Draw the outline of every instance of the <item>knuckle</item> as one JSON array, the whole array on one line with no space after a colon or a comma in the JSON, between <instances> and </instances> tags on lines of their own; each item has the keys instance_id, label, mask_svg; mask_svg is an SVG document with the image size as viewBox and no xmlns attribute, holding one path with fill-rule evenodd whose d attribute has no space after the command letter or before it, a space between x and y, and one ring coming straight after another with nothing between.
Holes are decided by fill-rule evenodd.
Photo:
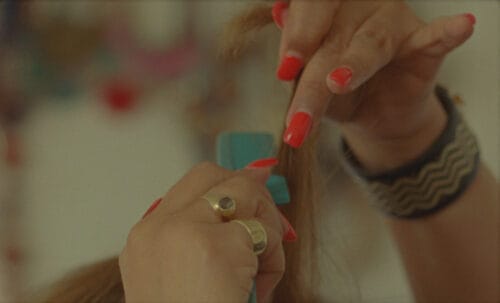
<instances>
[{"instance_id":1,"label":"knuckle","mask_svg":"<svg viewBox=\"0 0 500 303\"><path fill-rule=\"evenodd\" d=\"M223 168L212 162L206 161L205 161L195 165L190 171L189 174L191 175L200 176L207 177L205 176L210 176L210 178L215 180L222 177L226 177L231 176L232 172L228 170Z\"/></svg>"},{"instance_id":2,"label":"knuckle","mask_svg":"<svg viewBox=\"0 0 500 303\"><path fill-rule=\"evenodd\" d=\"M297 50L306 55L310 54L312 52L311 50L313 46L317 43L315 37L308 35L301 36L301 34L295 34L297 35L292 35L289 40L289 48L295 50Z\"/></svg>"},{"instance_id":3,"label":"knuckle","mask_svg":"<svg viewBox=\"0 0 500 303\"><path fill-rule=\"evenodd\" d=\"M412 11L411 9L405 1L393 1L386 4L390 6L394 12L398 14L402 14L411 13Z\"/></svg>"},{"instance_id":4,"label":"knuckle","mask_svg":"<svg viewBox=\"0 0 500 303\"><path fill-rule=\"evenodd\" d=\"M286 266L286 262L284 250L282 246L279 249L279 259L278 257L279 262L276 266L277 274L279 275L280 279L280 281L285 272ZM280 241L280 245L282 245L281 243Z\"/></svg>"},{"instance_id":5,"label":"knuckle","mask_svg":"<svg viewBox=\"0 0 500 303\"><path fill-rule=\"evenodd\" d=\"M346 34L335 32L337 31L332 31L326 39L320 50L325 56L330 57L340 56L343 52L349 45L350 37L346 37Z\"/></svg>"},{"instance_id":6,"label":"knuckle","mask_svg":"<svg viewBox=\"0 0 500 303\"><path fill-rule=\"evenodd\" d=\"M286 261L283 243L281 239L282 239L282 234L272 230L268 230L268 238L269 240L267 249L268 249L276 254L276 261L274 265L274 271L278 274L283 274L285 270L286 266Z\"/></svg>"},{"instance_id":7,"label":"knuckle","mask_svg":"<svg viewBox=\"0 0 500 303\"><path fill-rule=\"evenodd\" d=\"M129 251L138 248L142 247L143 241L144 241L145 231L144 225L140 222L134 225L130 231L127 237L124 251Z\"/></svg>"},{"instance_id":8,"label":"knuckle","mask_svg":"<svg viewBox=\"0 0 500 303\"><path fill-rule=\"evenodd\" d=\"M295 26L292 25L288 33L289 42L292 44L299 44L301 45L313 43L316 39L317 35L313 32L309 34L306 34L303 27L295 25Z\"/></svg>"},{"instance_id":9,"label":"knuckle","mask_svg":"<svg viewBox=\"0 0 500 303\"><path fill-rule=\"evenodd\" d=\"M317 31L308 30L306 31L303 26L293 26L289 31L287 36L288 46L291 49L295 50L300 51L306 56L310 55L313 52L314 48L318 46L323 38L324 33Z\"/></svg>"},{"instance_id":10,"label":"knuckle","mask_svg":"<svg viewBox=\"0 0 500 303\"><path fill-rule=\"evenodd\" d=\"M265 221L266 217L271 217L274 219L272 212L269 212L269 208L268 205L271 205L272 201L271 201L265 197L259 195L258 197L254 197L251 201L254 205L255 213L259 216L263 218ZM271 223L274 220L270 220Z\"/></svg>"},{"instance_id":11,"label":"knuckle","mask_svg":"<svg viewBox=\"0 0 500 303\"><path fill-rule=\"evenodd\" d=\"M366 29L356 33L354 38L359 39L368 43L374 47L378 50L381 50L385 52L389 52L392 48L392 40L389 34L386 30L380 29Z\"/></svg>"},{"instance_id":12,"label":"knuckle","mask_svg":"<svg viewBox=\"0 0 500 303\"><path fill-rule=\"evenodd\" d=\"M306 91L308 91L308 94L319 94L328 90L328 88L326 84L323 80L323 78L320 79L318 78L315 79L303 78L300 83L300 89Z\"/></svg>"},{"instance_id":13,"label":"knuckle","mask_svg":"<svg viewBox=\"0 0 500 303\"><path fill-rule=\"evenodd\" d=\"M227 185L233 187L241 193L245 195L251 195L254 199L261 200L266 200L267 195L265 193L265 189L264 185L258 182L250 177L242 175L238 175L228 180Z\"/></svg>"},{"instance_id":14,"label":"knuckle","mask_svg":"<svg viewBox=\"0 0 500 303\"><path fill-rule=\"evenodd\" d=\"M258 185L256 181L247 176L241 175L236 175L227 181L227 182L229 186L233 186L236 188L240 188L244 190L246 192L250 191L255 190Z\"/></svg>"},{"instance_id":15,"label":"knuckle","mask_svg":"<svg viewBox=\"0 0 500 303\"><path fill-rule=\"evenodd\" d=\"M347 47L347 45L342 45L334 43L325 43L322 47L322 52L325 54L329 57L339 57Z\"/></svg>"},{"instance_id":16,"label":"knuckle","mask_svg":"<svg viewBox=\"0 0 500 303\"><path fill-rule=\"evenodd\" d=\"M245 201L247 209L251 209L257 213L265 213L267 209L266 204L272 204L272 200L269 194L266 191L268 190L263 185L249 177L241 175L237 175L226 181L223 187L231 188L231 190L240 201Z\"/></svg>"},{"instance_id":17,"label":"knuckle","mask_svg":"<svg viewBox=\"0 0 500 303\"><path fill-rule=\"evenodd\" d=\"M203 161L203 162L196 164L192 169L193 172L198 172L212 171L220 168L215 164L215 163L207 161Z\"/></svg>"}]
</instances>

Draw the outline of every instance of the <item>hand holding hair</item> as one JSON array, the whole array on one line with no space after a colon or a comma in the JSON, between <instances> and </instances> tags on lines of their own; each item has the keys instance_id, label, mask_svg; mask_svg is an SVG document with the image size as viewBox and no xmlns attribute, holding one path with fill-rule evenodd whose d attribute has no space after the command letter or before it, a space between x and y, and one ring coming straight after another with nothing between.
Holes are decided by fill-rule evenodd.
<instances>
[{"instance_id":1,"label":"hand holding hair","mask_svg":"<svg viewBox=\"0 0 500 303\"><path fill-rule=\"evenodd\" d=\"M270 174L269 168L255 168L232 172L206 162L195 167L176 184L162 199L161 203L155 201L154 206L141 221L135 225L129 235L126 245L119 258L119 262L126 302L247 302L255 277L259 302L269 302L272 291L281 278L284 271L284 256L281 241L291 228L281 216L264 185Z\"/></svg>"},{"instance_id":2,"label":"hand holding hair","mask_svg":"<svg viewBox=\"0 0 500 303\"><path fill-rule=\"evenodd\" d=\"M372 197L372 202L385 213L392 216L387 222L397 244L417 302L498 302L500 293L498 281L499 255L498 239L499 213L498 183L485 166L481 164L479 148L474 136L444 90L436 86L436 79L439 68L447 55L470 38L476 24L475 15L467 13L443 17L427 22L417 17L405 1L366 1L352 0L308 1L292 0L288 2L279 1L273 8L273 17L282 32L279 56L278 78L285 81L296 80L296 88L288 114L283 141L296 149L305 142L310 131L325 116L337 121L342 134L347 165Z\"/></svg>"},{"instance_id":3,"label":"hand holding hair","mask_svg":"<svg viewBox=\"0 0 500 303\"><path fill-rule=\"evenodd\" d=\"M357 0L301 1L293 0L289 2L278 1L273 8L274 20L282 29L279 57L278 78L285 81L298 80L297 87L289 110L284 141L296 148L304 142L311 127L319 122L323 115L339 122L345 138L356 155L366 168L376 172L398 167L423 152L445 127L445 114L433 93L437 71L446 55L464 42L472 35L475 19L471 13L439 18L428 23L418 17L405 1L361 1Z\"/></svg>"}]
</instances>

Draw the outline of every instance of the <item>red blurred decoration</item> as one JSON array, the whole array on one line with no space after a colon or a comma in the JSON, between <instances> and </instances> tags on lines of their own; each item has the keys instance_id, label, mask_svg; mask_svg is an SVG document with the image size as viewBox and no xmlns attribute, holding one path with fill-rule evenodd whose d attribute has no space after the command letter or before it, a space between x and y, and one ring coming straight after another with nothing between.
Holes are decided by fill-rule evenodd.
<instances>
[{"instance_id":1,"label":"red blurred decoration","mask_svg":"<svg viewBox=\"0 0 500 303\"><path fill-rule=\"evenodd\" d=\"M21 146L20 141L18 137L14 134L10 132L9 131L6 135L6 141L7 145L6 150L5 159L8 165L12 167L19 167L22 163L22 159L20 149L21 151L20 144Z\"/></svg>"},{"instance_id":2,"label":"red blurred decoration","mask_svg":"<svg viewBox=\"0 0 500 303\"><path fill-rule=\"evenodd\" d=\"M7 247L5 251L5 258L10 262L13 264L18 264L24 259L23 255L21 251L15 247Z\"/></svg>"},{"instance_id":3,"label":"red blurred decoration","mask_svg":"<svg viewBox=\"0 0 500 303\"><path fill-rule=\"evenodd\" d=\"M110 108L114 111L119 112L126 112L132 110L137 103L138 90L131 82L120 80L114 80L107 84L104 88L104 95L105 101Z\"/></svg>"}]
</instances>

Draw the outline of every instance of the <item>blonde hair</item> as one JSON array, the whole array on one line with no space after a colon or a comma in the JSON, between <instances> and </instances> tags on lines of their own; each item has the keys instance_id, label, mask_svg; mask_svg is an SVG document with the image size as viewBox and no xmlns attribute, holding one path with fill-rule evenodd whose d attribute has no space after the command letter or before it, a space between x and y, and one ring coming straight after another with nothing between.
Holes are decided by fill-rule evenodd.
<instances>
[{"instance_id":1,"label":"blonde hair","mask_svg":"<svg viewBox=\"0 0 500 303\"><path fill-rule=\"evenodd\" d=\"M318 175L317 170L315 148L318 132L314 128L309 138L300 149L293 149L285 144L281 144L278 154L280 163L276 170L278 174L285 176L288 182L291 199L291 203L280 208L295 228L299 236L297 242L284 244L286 259L286 271L275 291L274 302L315 302L315 285L317 285L316 254L316 245L314 221L313 216L315 203L318 199L315 190L314 176ZM117 256L80 269L57 282L44 297L40 302L116 303L125 302ZM249 35L253 33L272 22L271 9L269 5L258 5L236 17L228 24L224 37L223 57L238 57L250 42Z\"/></svg>"}]
</instances>

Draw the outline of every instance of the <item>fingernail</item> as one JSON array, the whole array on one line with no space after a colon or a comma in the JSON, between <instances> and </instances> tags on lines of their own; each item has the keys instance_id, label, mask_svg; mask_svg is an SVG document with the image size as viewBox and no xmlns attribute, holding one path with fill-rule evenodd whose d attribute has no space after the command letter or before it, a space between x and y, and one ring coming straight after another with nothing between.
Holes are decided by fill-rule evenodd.
<instances>
[{"instance_id":1,"label":"fingernail","mask_svg":"<svg viewBox=\"0 0 500 303\"><path fill-rule=\"evenodd\" d=\"M152 204L145 213L142 218L144 219L146 217L154 211L162 201L162 198L160 198L158 199L152 203Z\"/></svg>"},{"instance_id":2,"label":"fingernail","mask_svg":"<svg viewBox=\"0 0 500 303\"><path fill-rule=\"evenodd\" d=\"M283 241L288 242L292 242L296 241L298 237L297 236L296 232L292 226L286 218L282 213L280 213L282 221L285 227L285 232L283 237Z\"/></svg>"},{"instance_id":3,"label":"fingernail","mask_svg":"<svg viewBox=\"0 0 500 303\"><path fill-rule=\"evenodd\" d=\"M270 167L247 167L249 166L245 167L245 173L251 175L249 176L264 185L266 184L271 175L271 171Z\"/></svg>"},{"instance_id":4,"label":"fingernail","mask_svg":"<svg viewBox=\"0 0 500 303\"><path fill-rule=\"evenodd\" d=\"M283 141L287 144L295 148L297 148L301 146L308 135L311 128L312 123L312 119L311 115L305 112L296 112L292 118L283 136Z\"/></svg>"},{"instance_id":5,"label":"fingernail","mask_svg":"<svg viewBox=\"0 0 500 303\"><path fill-rule=\"evenodd\" d=\"M291 81L295 79L301 70L304 64L302 59L299 55L290 53L285 56L280 65L277 72L277 76L279 80L286 81Z\"/></svg>"},{"instance_id":6,"label":"fingernail","mask_svg":"<svg viewBox=\"0 0 500 303\"><path fill-rule=\"evenodd\" d=\"M273 157L274 158L269 158L261 159L254 161L247 165L246 168L266 168L275 166L279 163L278 159Z\"/></svg>"},{"instance_id":7,"label":"fingernail","mask_svg":"<svg viewBox=\"0 0 500 303\"><path fill-rule=\"evenodd\" d=\"M471 13L467 13L463 15L469 20L469 22L473 25L477 24L476 23L476 17Z\"/></svg>"},{"instance_id":8,"label":"fingernail","mask_svg":"<svg viewBox=\"0 0 500 303\"><path fill-rule=\"evenodd\" d=\"M283 15L284 11L288 8L288 3L284 1L278 1L273 5L272 12L272 16L275 23L278 27L278 28L283 29L284 25L283 19Z\"/></svg>"},{"instance_id":9,"label":"fingernail","mask_svg":"<svg viewBox=\"0 0 500 303\"><path fill-rule=\"evenodd\" d=\"M338 68L334 70L334 71L330 73L329 78L337 84L338 86L343 87L347 86L352 78L352 71L351 69L346 67L341 67L343 68Z\"/></svg>"}]
</instances>

